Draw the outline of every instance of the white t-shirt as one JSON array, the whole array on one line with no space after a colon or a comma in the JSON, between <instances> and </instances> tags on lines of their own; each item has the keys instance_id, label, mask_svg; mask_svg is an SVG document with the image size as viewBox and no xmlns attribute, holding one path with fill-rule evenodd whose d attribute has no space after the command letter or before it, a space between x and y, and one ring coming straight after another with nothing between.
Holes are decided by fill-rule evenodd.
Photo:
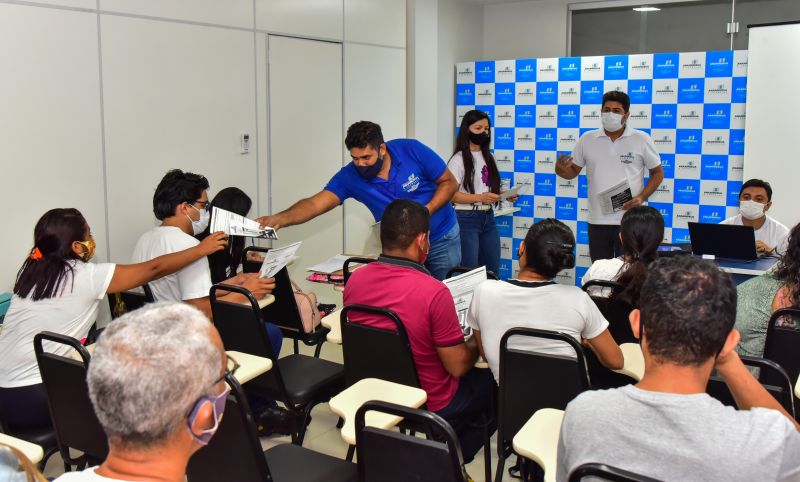
<instances>
[{"instance_id":1,"label":"white t-shirt","mask_svg":"<svg viewBox=\"0 0 800 482\"><path fill-rule=\"evenodd\" d=\"M599 200L599 193L627 179L634 197L640 194L644 188L644 178L648 170L661 166L661 161L652 138L644 132L632 128L626 125L624 132L616 141L612 142L603 129L589 131L580 137L572 153L573 161L576 166L585 167L588 184L589 217L588 222L592 224L619 225L625 211L620 211L607 215L603 214Z\"/></svg>"},{"instance_id":2,"label":"white t-shirt","mask_svg":"<svg viewBox=\"0 0 800 482\"><path fill-rule=\"evenodd\" d=\"M581 280L581 284L585 285L588 281L592 280L615 281L627 268L626 263L620 257L609 259L602 259L594 261ZM589 295L596 296L608 297L611 293L611 288L596 287L589 287Z\"/></svg>"},{"instance_id":3,"label":"white t-shirt","mask_svg":"<svg viewBox=\"0 0 800 482\"><path fill-rule=\"evenodd\" d=\"M474 167L473 182L474 194L482 194L490 191L488 167L481 151L471 151L473 159ZM464 187L463 183L465 175L465 171L462 153L458 152L452 156L447 165L448 168L455 178L459 186L459 192L464 193L469 193Z\"/></svg>"},{"instance_id":4,"label":"white t-shirt","mask_svg":"<svg viewBox=\"0 0 800 482\"><path fill-rule=\"evenodd\" d=\"M66 472L54 480L54 482L103 482L107 481L112 482L125 482L124 479L113 479L96 474L97 467L91 467L79 472Z\"/></svg>"},{"instance_id":5,"label":"white t-shirt","mask_svg":"<svg viewBox=\"0 0 800 482\"><path fill-rule=\"evenodd\" d=\"M148 282L156 301L182 301L207 297L212 284L209 265L205 256L178 271L154 281ZM187 234L178 227L170 226L161 226L152 229L143 234L139 239L133 251L132 262L137 263L145 262L166 254L170 254L197 246L200 242L195 238Z\"/></svg>"},{"instance_id":6,"label":"white t-shirt","mask_svg":"<svg viewBox=\"0 0 800 482\"><path fill-rule=\"evenodd\" d=\"M765 222L760 229L755 230L755 237L756 241L761 241L771 248L777 248L778 253L784 253L787 247L789 230L786 226L767 215ZM738 214L721 222L720 224L739 225L744 225L742 215Z\"/></svg>"},{"instance_id":7,"label":"white t-shirt","mask_svg":"<svg viewBox=\"0 0 800 482\"><path fill-rule=\"evenodd\" d=\"M598 336L608 327L608 323L589 296L578 287L560 284L513 281L523 286L504 281L486 280L475 289L467 318L469 325L479 331L487 362L495 378L499 383L499 350L501 338L509 329L517 327L535 328L562 332L574 337L578 342L581 338L592 339ZM518 338L510 340L509 347L558 355L575 356L574 350L564 343L555 340L525 339Z\"/></svg>"},{"instance_id":8,"label":"white t-shirt","mask_svg":"<svg viewBox=\"0 0 800 482\"><path fill-rule=\"evenodd\" d=\"M105 296L115 270L115 264L107 263L95 264L75 260L71 262L73 267L73 275L68 274L62 283L60 296L33 301L31 297L21 298L17 294L13 296L0 333L0 387L9 388L28 386L42 383L34 351L33 340L35 335L43 331L50 331L72 337L79 340L86 337L97 316L99 304ZM45 347L48 352L66 356L73 350L63 345L46 343Z\"/></svg>"}]
</instances>

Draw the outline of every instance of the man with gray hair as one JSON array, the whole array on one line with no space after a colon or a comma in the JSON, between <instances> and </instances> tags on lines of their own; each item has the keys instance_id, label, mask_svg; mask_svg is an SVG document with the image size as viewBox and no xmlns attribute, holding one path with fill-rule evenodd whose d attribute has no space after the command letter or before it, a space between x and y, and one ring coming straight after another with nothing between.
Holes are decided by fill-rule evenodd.
<instances>
[{"instance_id":1,"label":"man with gray hair","mask_svg":"<svg viewBox=\"0 0 800 482\"><path fill-rule=\"evenodd\" d=\"M87 377L90 397L98 418L108 437L110 451L107 458L100 466L60 476L58 482L139 480L184 481L187 463L193 453L209 442L220 422L229 390L223 381L229 362L216 329L198 309L184 303L157 303L129 313L112 322L99 338L90 363Z\"/></svg>"}]
</instances>

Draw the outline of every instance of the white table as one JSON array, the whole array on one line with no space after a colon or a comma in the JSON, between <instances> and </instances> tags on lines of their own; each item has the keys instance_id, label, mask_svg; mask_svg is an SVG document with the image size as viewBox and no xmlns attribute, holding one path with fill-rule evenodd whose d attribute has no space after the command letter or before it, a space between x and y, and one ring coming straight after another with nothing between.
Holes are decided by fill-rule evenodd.
<instances>
[{"instance_id":1,"label":"white table","mask_svg":"<svg viewBox=\"0 0 800 482\"><path fill-rule=\"evenodd\" d=\"M331 329L326 338L328 342L341 345L342 344L341 325L341 315L342 307L321 319L321 326Z\"/></svg>"},{"instance_id":2,"label":"white table","mask_svg":"<svg viewBox=\"0 0 800 482\"><path fill-rule=\"evenodd\" d=\"M259 308L262 309L271 304L274 303L275 299L274 295L270 294L262 298L257 300ZM250 299L246 299L243 301L239 302L239 304L246 305L250 306Z\"/></svg>"},{"instance_id":3,"label":"white table","mask_svg":"<svg viewBox=\"0 0 800 482\"><path fill-rule=\"evenodd\" d=\"M44 455L43 447L2 433L0 433L0 443L13 447L21 452L34 464L40 463Z\"/></svg>"},{"instance_id":4,"label":"white table","mask_svg":"<svg viewBox=\"0 0 800 482\"><path fill-rule=\"evenodd\" d=\"M332 398L329 403L331 411L342 418L345 422L341 430L341 435L344 441L350 445L356 445L355 424L356 411L366 402L375 400L387 402L413 408L418 408L426 402L428 396L424 390L379 379L368 378L361 380ZM367 426L388 429L398 424L403 418L393 415L379 412L371 411L365 415L365 422Z\"/></svg>"},{"instance_id":5,"label":"white table","mask_svg":"<svg viewBox=\"0 0 800 482\"><path fill-rule=\"evenodd\" d=\"M645 368L643 354L640 345L635 343L625 343L620 346L624 359L624 364L622 368L617 370L612 371L629 376L639 382L644 377Z\"/></svg>"},{"instance_id":6,"label":"white table","mask_svg":"<svg viewBox=\"0 0 800 482\"><path fill-rule=\"evenodd\" d=\"M514 437L512 443L514 451L520 455L538 464L544 471L544 482L551 482L556 480L557 455L559 434L564 415L562 410L546 408L536 411Z\"/></svg>"}]
</instances>

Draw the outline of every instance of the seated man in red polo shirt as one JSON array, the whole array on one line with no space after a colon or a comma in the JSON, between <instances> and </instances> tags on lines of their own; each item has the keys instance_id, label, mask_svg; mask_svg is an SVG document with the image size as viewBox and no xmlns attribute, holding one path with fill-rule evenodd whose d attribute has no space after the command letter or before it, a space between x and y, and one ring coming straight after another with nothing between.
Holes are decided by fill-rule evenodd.
<instances>
[{"instance_id":1,"label":"seated man in red polo shirt","mask_svg":"<svg viewBox=\"0 0 800 482\"><path fill-rule=\"evenodd\" d=\"M388 205L382 216L380 230L382 253L378 260L354 271L345 288L344 305L359 304L385 308L396 313L406 329L421 385L427 394L427 408L459 427L459 436L465 463L470 462L484 444L481 429L466 427L462 421L473 421L490 408L492 391L494 384L489 370L473 369L478 355L475 339L464 340L451 294L445 285L431 276L423 265L430 247L429 234L429 211L421 205L407 199L398 199ZM391 329L392 323L383 317L355 312L350 315L350 321Z\"/></svg>"}]
</instances>

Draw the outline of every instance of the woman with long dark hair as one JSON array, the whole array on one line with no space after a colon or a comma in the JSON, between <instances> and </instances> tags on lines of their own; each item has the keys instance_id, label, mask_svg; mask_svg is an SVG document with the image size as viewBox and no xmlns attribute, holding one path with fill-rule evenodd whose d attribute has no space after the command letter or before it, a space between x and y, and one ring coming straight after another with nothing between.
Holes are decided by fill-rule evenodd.
<instances>
[{"instance_id":1,"label":"woman with long dark hair","mask_svg":"<svg viewBox=\"0 0 800 482\"><path fill-rule=\"evenodd\" d=\"M216 284L236 275L242 259L242 253L244 249L245 238L241 236L232 236L226 249L214 253L208 256L212 282ZM242 216L247 216L252 206L252 199L240 189L235 187L228 187L221 190L214 197L209 206L211 210L215 207L229 211ZM196 238L202 240L209 235L210 225Z\"/></svg>"},{"instance_id":2,"label":"woman with long dark hair","mask_svg":"<svg viewBox=\"0 0 800 482\"><path fill-rule=\"evenodd\" d=\"M448 167L461 187L452 200L455 208L460 229L461 245L461 265L470 268L483 266L497 275L499 269L500 241L494 218L493 205L500 201L500 176L495 160L489 148L491 137L491 126L488 114L478 110L471 110L464 115L459 130L453 155L448 162Z\"/></svg>"},{"instance_id":3,"label":"woman with long dark hair","mask_svg":"<svg viewBox=\"0 0 800 482\"><path fill-rule=\"evenodd\" d=\"M664 234L664 221L662 215L653 207L641 205L627 210L622 218L620 228L620 237L623 254L617 258L596 260L582 278L583 284L591 280L603 280L616 281L621 287L612 294L612 297L633 307L638 307L639 293L647 273L648 266L658 257L658 246L662 243ZM597 296L606 296L610 294L608 289L593 288L591 294Z\"/></svg>"},{"instance_id":4,"label":"woman with long dark hair","mask_svg":"<svg viewBox=\"0 0 800 482\"><path fill-rule=\"evenodd\" d=\"M137 264L90 263L96 246L87 222L77 209L51 209L39 219L34 230L34 245L19 270L13 290L13 296L0 333L0 410L14 429L47 427L51 424L46 398L33 347L33 336L43 331L51 331L79 339L85 338L96 319L100 302L106 294L128 290L177 271L199 259L223 248L226 242L224 233L215 233L195 247ZM49 348L52 353L68 356L70 348L63 346Z\"/></svg>"}]
</instances>

